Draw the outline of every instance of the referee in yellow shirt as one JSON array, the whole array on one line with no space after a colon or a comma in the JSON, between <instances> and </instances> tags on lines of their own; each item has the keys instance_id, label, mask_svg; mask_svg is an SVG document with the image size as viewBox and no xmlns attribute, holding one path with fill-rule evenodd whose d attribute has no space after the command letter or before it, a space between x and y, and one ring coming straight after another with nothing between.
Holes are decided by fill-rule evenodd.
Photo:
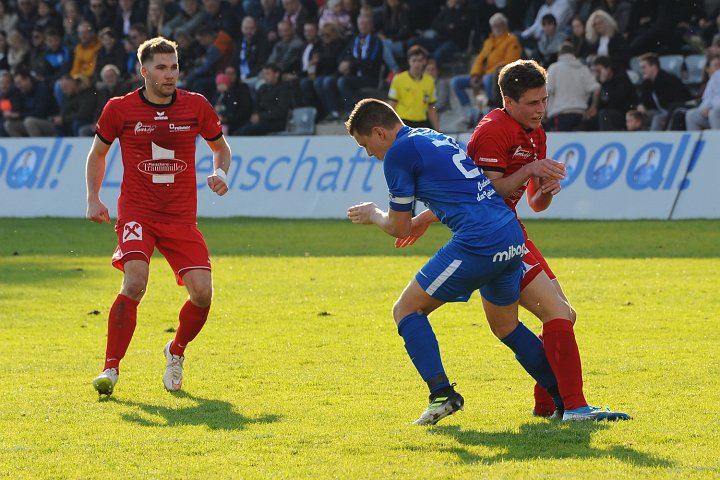
<instances>
[{"instance_id":1,"label":"referee in yellow shirt","mask_svg":"<svg viewBox=\"0 0 720 480\"><path fill-rule=\"evenodd\" d=\"M439 131L438 115L434 106L436 102L434 78L424 73L425 66L429 55L428 51L421 46L416 45L409 48L407 55L409 69L393 77L388 94L389 103L396 111L405 124L411 127L418 128L425 127Z\"/></svg>"}]
</instances>

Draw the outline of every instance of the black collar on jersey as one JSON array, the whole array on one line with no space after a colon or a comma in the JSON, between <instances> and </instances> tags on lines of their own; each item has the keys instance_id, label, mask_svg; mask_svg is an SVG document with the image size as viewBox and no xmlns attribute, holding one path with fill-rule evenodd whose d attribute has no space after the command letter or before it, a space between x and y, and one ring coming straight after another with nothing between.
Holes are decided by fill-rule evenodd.
<instances>
[{"instance_id":1,"label":"black collar on jersey","mask_svg":"<svg viewBox=\"0 0 720 480\"><path fill-rule=\"evenodd\" d=\"M141 86L138 90L139 95L142 101L147 104L156 108L166 108L174 104L176 100L177 94L177 90L174 91L172 97L170 104L158 104L151 102L147 99L143 93L145 89L145 86Z\"/></svg>"}]
</instances>

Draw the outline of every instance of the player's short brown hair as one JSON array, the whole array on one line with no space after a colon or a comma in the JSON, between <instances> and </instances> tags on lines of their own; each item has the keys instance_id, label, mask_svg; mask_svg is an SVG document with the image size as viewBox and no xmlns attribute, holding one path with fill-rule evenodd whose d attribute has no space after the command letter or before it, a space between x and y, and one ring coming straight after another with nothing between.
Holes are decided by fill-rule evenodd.
<instances>
[{"instance_id":1,"label":"player's short brown hair","mask_svg":"<svg viewBox=\"0 0 720 480\"><path fill-rule=\"evenodd\" d=\"M348 133L353 136L357 133L364 136L369 135L373 127L391 128L403 122L393 108L385 102L374 98L367 98L359 101L354 108L345 124Z\"/></svg>"},{"instance_id":2,"label":"player's short brown hair","mask_svg":"<svg viewBox=\"0 0 720 480\"><path fill-rule=\"evenodd\" d=\"M138 48L137 56L141 65L147 61L152 59L155 54L177 54L177 44L173 41L167 39L163 37L159 36L147 40L141 44Z\"/></svg>"},{"instance_id":3,"label":"player's short brown hair","mask_svg":"<svg viewBox=\"0 0 720 480\"><path fill-rule=\"evenodd\" d=\"M503 97L509 97L516 101L528 90L540 87L545 86L547 81L547 73L545 69L534 60L518 60L504 66L501 70L498 77L498 83Z\"/></svg>"}]
</instances>

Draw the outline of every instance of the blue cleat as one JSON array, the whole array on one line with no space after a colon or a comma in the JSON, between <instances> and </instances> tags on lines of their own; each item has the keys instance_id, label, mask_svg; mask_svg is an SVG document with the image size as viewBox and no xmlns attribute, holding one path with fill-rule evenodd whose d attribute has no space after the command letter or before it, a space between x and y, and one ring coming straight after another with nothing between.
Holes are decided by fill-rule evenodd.
<instances>
[{"instance_id":1,"label":"blue cleat","mask_svg":"<svg viewBox=\"0 0 720 480\"><path fill-rule=\"evenodd\" d=\"M633 418L627 413L610 411L608 407L603 407L586 406L571 410L565 410L561 421L607 421L630 420Z\"/></svg>"}]
</instances>

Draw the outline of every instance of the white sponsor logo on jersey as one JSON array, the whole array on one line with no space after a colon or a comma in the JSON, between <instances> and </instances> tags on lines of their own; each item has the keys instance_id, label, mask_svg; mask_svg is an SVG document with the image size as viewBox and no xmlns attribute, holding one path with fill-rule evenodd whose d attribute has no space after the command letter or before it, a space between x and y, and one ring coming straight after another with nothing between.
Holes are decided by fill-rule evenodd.
<instances>
[{"instance_id":1,"label":"white sponsor logo on jersey","mask_svg":"<svg viewBox=\"0 0 720 480\"><path fill-rule=\"evenodd\" d=\"M482 157L478 159L478 162L491 163L498 163L499 161L499 160L495 158L490 158Z\"/></svg>"},{"instance_id":2,"label":"white sponsor logo on jersey","mask_svg":"<svg viewBox=\"0 0 720 480\"><path fill-rule=\"evenodd\" d=\"M523 145L519 145L516 149L513 154L513 157L530 158L533 154L534 153L528 150L524 149L523 150Z\"/></svg>"},{"instance_id":3,"label":"white sponsor logo on jersey","mask_svg":"<svg viewBox=\"0 0 720 480\"><path fill-rule=\"evenodd\" d=\"M187 168L187 164L185 161L178 159L152 159L150 160L145 160L138 163L138 168L141 172L149 175L166 174L178 174L184 172Z\"/></svg>"},{"instance_id":4,"label":"white sponsor logo on jersey","mask_svg":"<svg viewBox=\"0 0 720 480\"><path fill-rule=\"evenodd\" d=\"M486 178L486 179L478 183L478 189L479 193L477 195L477 201L479 202L487 198L491 198L496 192L492 186L492 184L490 180Z\"/></svg>"},{"instance_id":5,"label":"white sponsor logo on jersey","mask_svg":"<svg viewBox=\"0 0 720 480\"><path fill-rule=\"evenodd\" d=\"M156 129L156 125L143 125L142 122L139 122L135 125L134 132L137 136L138 133L147 133L147 134L151 133Z\"/></svg>"},{"instance_id":6,"label":"white sponsor logo on jersey","mask_svg":"<svg viewBox=\"0 0 720 480\"><path fill-rule=\"evenodd\" d=\"M187 131L191 129L191 125L178 125L171 123L170 122L169 127L170 131L173 132Z\"/></svg>"},{"instance_id":7,"label":"white sponsor logo on jersey","mask_svg":"<svg viewBox=\"0 0 720 480\"><path fill-rule=\"evenodd\" d=\"M161 112L156 112L157 115L153 118L156 120L168 120L168 116L165 113L165 111Z\"/></svg>"}]
</instances>

